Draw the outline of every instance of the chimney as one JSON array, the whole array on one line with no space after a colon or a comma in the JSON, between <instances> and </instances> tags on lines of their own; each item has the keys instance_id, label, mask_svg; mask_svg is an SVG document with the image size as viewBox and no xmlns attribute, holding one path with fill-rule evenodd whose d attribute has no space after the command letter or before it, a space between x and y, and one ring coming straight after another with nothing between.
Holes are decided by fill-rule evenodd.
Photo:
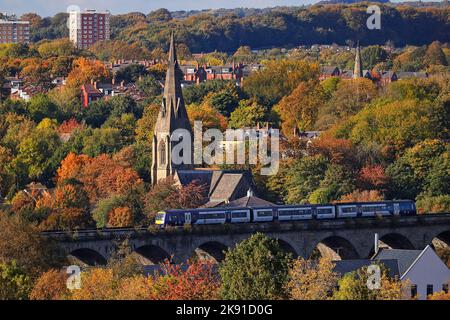
<instances>
[{"instance_id":1,"label":"chimney","mask_svg":"<svg viewBox=\"0 0 450 320\"><path fill-rule=\"evenodd\" d=\"M92 78L90 82L93 86L94 84L94 80Z\"/></svg>"},{"instance_id":2,"label":"chimney","mask_svg":"<svg viewBox=\"0 0 450 320\"><path fill-rule=\"evenodd\" d=\"M379 238L378 233L375 233L374 238L374 254L376 255L378 253L379 249Z\"/></svg>"},{"instance_id":3,"label":"chimney","mask_svg":"<svg viewBox=\"0 0 450 320\"><path fill-rule=\"evenodd\" d=\"M125 81L123 79L120 84L121 88L124 88Z\"/></svg>"},{"instance_id":4,"label":"chimney","mask_svg":"<svg viewBox=\"0 0 450 320\"><path fill-rule=\"evenodd\" d=\"M250 188L247 192L247 197L253 197L254 193L253 195L253 190L251 189Z\"/></svg>"},{"instance_id":5,"label":"chimney","mask_svg":"<svg viewBox=\"0 0 450 320\"><path fill-rule=\"evenodd\" d=\"M112 85L115 85L115 77L113 77L112 80Z\"/></svg>"}]
</instances>

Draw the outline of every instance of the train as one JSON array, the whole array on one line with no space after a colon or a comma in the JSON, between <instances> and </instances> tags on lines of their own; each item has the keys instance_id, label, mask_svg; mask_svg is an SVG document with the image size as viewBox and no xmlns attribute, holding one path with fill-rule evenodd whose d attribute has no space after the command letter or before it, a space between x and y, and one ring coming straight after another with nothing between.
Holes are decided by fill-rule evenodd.
<instances>
[{"instance_id":1,"label":"train","mask_svg":"<svg viewBox=\"0 0 450 320\"><path fill-rule=\"evenodd\" d=\"M289 205L238 207L201 208L193 209L175 209L158 212L155 219L155 224L163 227L170 226L197 225L239 223L253 223L281 221L295 221L319 219L364 218L365 217L388 216L409 216L417 214L416 207L414 201L406 200L394 200L392 201L364 202L356 202L332 204L313 204Z\"/></svg>"}]
</instances>

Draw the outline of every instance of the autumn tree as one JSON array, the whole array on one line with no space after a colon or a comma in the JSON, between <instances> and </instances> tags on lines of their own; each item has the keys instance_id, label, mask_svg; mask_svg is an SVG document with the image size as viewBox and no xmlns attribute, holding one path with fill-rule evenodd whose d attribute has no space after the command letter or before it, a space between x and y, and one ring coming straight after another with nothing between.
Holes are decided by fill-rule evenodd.
<instances>
[{"instance_id":1,"label":"autumn tree","mask_svg":"<svg viewBox=\"0 0 450 320\"><path fill-rule=\"evenodd\" d=\"M179 209L196 208L202 205L206 202L207 192L206 186L199 181L195 180L184 186L178 186L172 177L169 177L164 180L160 181L146 194L144 199L145 203L145 211L148 219L151 221L159 211L170 209L179 208Z\"/></svg>"},{"instance_id":2,"label":"autumn tree","mask_svg":"<svg viewBox=\"0 0 450 320\"><path fill-rule=\"evenodd\" d=\"M297 258L293 263L289 270L289 280L286 286L286 289L291 299L298 300L324 300L330 297L337 284L338 278L338 274L333 271L334 265L329 259L322 258L318 261L306 260L302 258Z\"/></svg>"},{"instance_id":3,"label":"autumn tree","mask_svg":"<svg viewBox=\"0 0 450 320\"><path fill-rule=\"evenodd\" d=\"M39 272L52 266L57 266L61 262L61 258L53 244L40 236L38 229L28 223L21 217L17 215L10 216L6 215L0 215L0 230L3 230L0 234L0 262L8 262L15 260L19 266L33 276Z\"/></svg>"},{"instance_id":4,"label":"autumn tree","mask_svg":"<svg viewBox=\"0 0 450 320\"><path fill-rule=\"evenodd\" d=\"M67 287L67 274L63 271L54 269L50 269L40 275L38 279L36 280L32 289L29 296L31 300L62 300L66 299L69 294Z\"/></svg>"},{"instance_id":5,"label":"autumn tree","mask_svg":"<svg viewBox=\"0 0 450 320\"><path fill-rule=\"evenodd\" d=\"M30 278L26 273L24 269L17 265L17 263L13 260L12 262L0 263L0 300L27 300L30 291L32 286L32 282Z\"/></svg>"},{"instance_id":6,"label":"autumn tree","mask_svg":"<svg viewBox=\"0 0 450 320\"><path fill-rule=\"evenodd\" d=\"M243 89L249 96L257 99L258 103L264 106L270 107L276 104L285 96L290 95L293 90L298 87L300 83L318 77L319 70L318 65L309 63L304 61L284 60L279 61L268 61L264 69L259 71L253 72L244 82Z\"/></svg>"},{"instance_id":7,"label":"autumn tree","mask_svg":"<svg viewBox=\"0 0 450 320\"><path fill-rule=\"evenodd\" d=\"M320 86L317 81L310 80L301 82L291 93L290 95L284 97L276 107L276 109L279 114L282 121L282 131L286 136L290 136L294 135L294 130L303 131L312 130L317 117L317 115L319 108L323 103L323 94Z\"/></svg>"},{"instance_id":8,"label":"autumn tree","mask_svg":"<svg viewBox=\"0 0 450 320\"><path fill-rule=\"evenodd\" d=\"M261 233L257 233L249 238L237 244L236 247L227 251L224 260L219 267L219 271L222 282L221 291L221 295L223 299L236 299L241 300L254 299L258 300L269 299L278 299L287 297L284 289L288 276L289 255L282 250L276 240L269 238Z\"/></svg>"},{"instance_id":9,"label":"autumn tree","mask_svg":"<svg viewBox=\"0 0 450 320\"><path fill-rule=\"evenodd\" d=\"M369 274L367 267L363 267L353 272L344 275L339 281L339 289L334 292L333 298L337 300L399 300L405 298L405 290L408 286L407 282L403 282L399 280L389 278L387 269L381 264L381 272L380 289L370 289L367 285Z\"/></svg>"}]
</instances>

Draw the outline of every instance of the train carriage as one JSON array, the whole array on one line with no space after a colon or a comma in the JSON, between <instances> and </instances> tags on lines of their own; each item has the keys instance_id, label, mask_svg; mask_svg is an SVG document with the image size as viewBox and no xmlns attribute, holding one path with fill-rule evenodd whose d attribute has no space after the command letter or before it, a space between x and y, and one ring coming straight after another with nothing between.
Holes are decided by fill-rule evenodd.
<instances>
[{"instance_id":1,"label":"train carriage","mask_svg":"<svg viewBox=\"0 0 450 320\"><path fill-rule=\"evenodd\" d=\"M269 207L265 206L251 207L219 208L180 209L163 211L157 214L155 221L156 225L167 226L165 225L179 226L187 224L197 225L235 223L253 223L280 221L293 221L317 219L358 218L381 216L398 216L415 215L416 211L415 202L407 200L395 200L393 201L361 202L330 204L320 204L286 205Z\"/></svg>"}]
</instances>

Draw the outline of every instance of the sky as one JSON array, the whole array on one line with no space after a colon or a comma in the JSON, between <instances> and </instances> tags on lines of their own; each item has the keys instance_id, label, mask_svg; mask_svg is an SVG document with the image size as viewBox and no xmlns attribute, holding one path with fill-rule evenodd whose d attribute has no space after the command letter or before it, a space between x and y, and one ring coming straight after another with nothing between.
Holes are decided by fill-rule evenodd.
<instances>
[{"instance_id":1,"label":"sky","mask_svg":"<svg viewBox=\"0 0 450 320\"><path fill-rule=\"evenodd\" d=\"M289 5L301 5L316 2L319 0L0 0L0 12L14 13L18 15L29 12L35 12L42 16L51 16L59 12L66 12L69 5L76 5L83 9L109 10L113 14L126 13L136 11L146 13L159 8L166 8L171 11L182 10L210 9L248 7L260 8Z\"/></svg>"},{"instance_id":2,"label":"sky","mask_svg":"<svg viewBox=\"0 0 450 320\"><path fill-rule=\"evenodd\" d=\"M0 0L0 12L4 13L21 15L22 13L34 12L44 17L53 15L59 12L66 12L69 5L76 5L83 9L109 10L113 14L126 13L136 11L146 13L159 8L166 8L171 11L182 10L210 9L225 8L237 8L242 7L261 8L279 6L298 6L317 2L320 0Z\"/></svg>"}]
</instances>

